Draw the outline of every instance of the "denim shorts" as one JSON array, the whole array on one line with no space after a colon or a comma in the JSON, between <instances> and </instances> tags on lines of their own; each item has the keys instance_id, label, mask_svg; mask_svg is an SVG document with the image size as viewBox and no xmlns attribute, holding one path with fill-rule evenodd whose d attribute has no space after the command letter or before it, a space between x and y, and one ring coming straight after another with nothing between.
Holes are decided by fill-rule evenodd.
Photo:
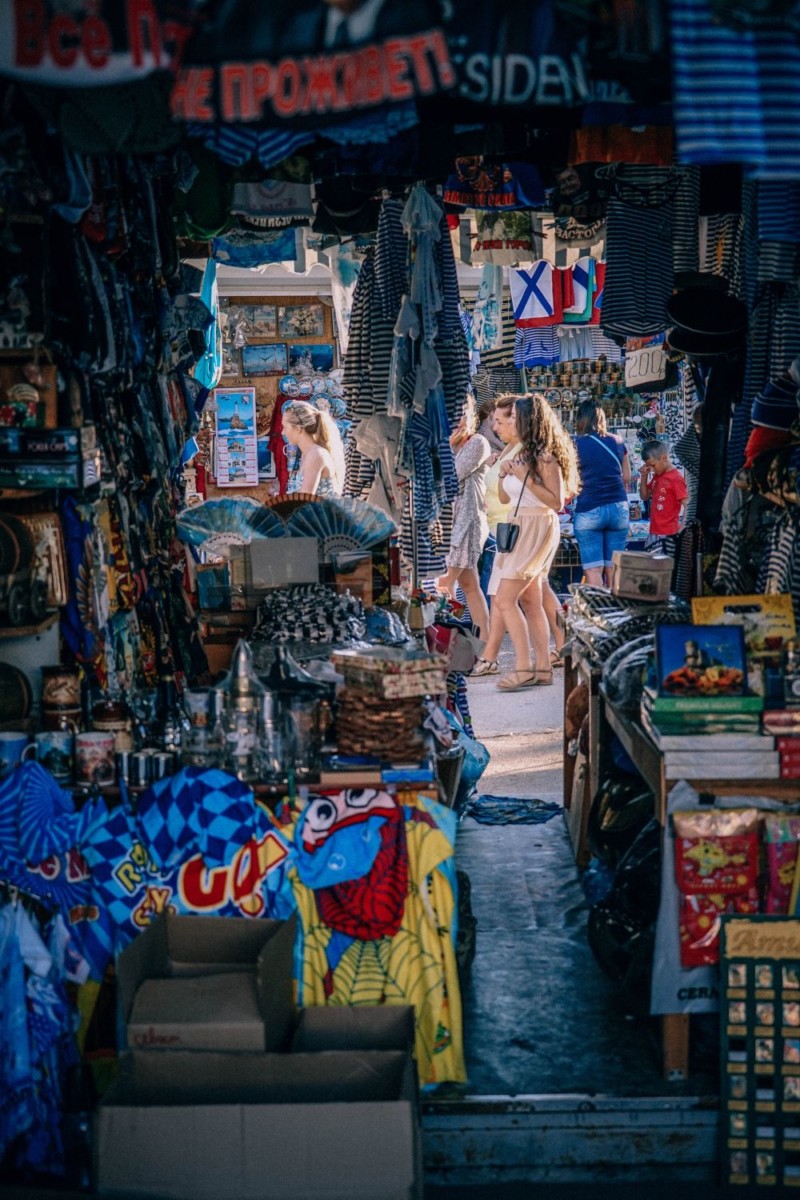
<instances>
[{"instance_id":1,"label":"denim shorts","mask_svg":"<svg viewBox=\"0 0 800 1200\"><path fill-rule=\"evenodd\" d=\"M583 569L611 566L613 551L625 549L629 526L629 506L627 501L601 505L589 511L575 514L573 521L574 534L579 546Z\"/></svg>"}]
</instances>

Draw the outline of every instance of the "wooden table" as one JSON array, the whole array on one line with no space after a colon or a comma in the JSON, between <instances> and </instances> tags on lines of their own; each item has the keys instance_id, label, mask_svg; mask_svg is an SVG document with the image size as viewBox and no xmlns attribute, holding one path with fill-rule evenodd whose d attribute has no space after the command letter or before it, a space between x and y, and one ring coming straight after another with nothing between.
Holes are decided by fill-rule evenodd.
<instances>
[{"instance_id":1,"label":"wooden table","mask_svg":"<svg viewBox=\"0 0 800 1200\"><path fill-rule=\"evenodd\" d=\"M663 755L638 722L630 717L617 711L599 686L602 718L617 736L655 796L655 814L663 828L666 824L668 794L679 781L666 779ZM689 1044L689 1014L666 1014L661 1017L662 1029L662 1071L665 1079L676 1081L685 1080L688 1076ZM689 783L697 793L707 792L715 795L762 796L787 802L796 802L798 797L797 781L775 780L693 780Z\"/></svg>"}]
</instances>

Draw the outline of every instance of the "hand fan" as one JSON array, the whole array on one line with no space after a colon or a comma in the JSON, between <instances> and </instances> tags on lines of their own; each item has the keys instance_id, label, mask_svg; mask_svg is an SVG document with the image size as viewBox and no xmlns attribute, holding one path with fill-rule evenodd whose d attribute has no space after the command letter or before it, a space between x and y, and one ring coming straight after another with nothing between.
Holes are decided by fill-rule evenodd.
<instances>
[{"instance_id":1,"label":"hand fan","mask_svg":"<svg viewBox=\"0 0 800 1200\"><path fill-rule=\"evenodd\" d=\"M226 545L240 545L249 543L253 536L250 520L261 506L247 498L231 498L208 501L194 507L188 508L176 516L177 532L180 540L196 547L222 553Z\"/></svg>"},{"instance_id":2,"label":"hand fan","mask_svg":"<svg viewBox=\"0 0 800 1200\"><path fill-rule=\"evenodd\" d=\"M352 550L367 549L387 540L397 531L394 522L381 510L365 502L348 497L324 497L300 506L285 519L288 536L313 536L319 540L323 559L328 560L333 554Z\"/></svg>"}]
</instances>

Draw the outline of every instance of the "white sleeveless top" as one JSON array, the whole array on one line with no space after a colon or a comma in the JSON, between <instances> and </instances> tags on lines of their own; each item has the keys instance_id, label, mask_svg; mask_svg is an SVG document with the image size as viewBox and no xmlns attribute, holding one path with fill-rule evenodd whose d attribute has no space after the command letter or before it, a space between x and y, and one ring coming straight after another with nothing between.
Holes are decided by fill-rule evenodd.
<instances>
[{"instance_id":1,"label":"white sleeveless top","mask_svg":"<svg viewBox=\"0 0 800 1200\"><path fill-rule=\"evenodd\" d=\"M506 519L513 519L515 509L519 499L519 508L520 514L526 510L547 510L548 506L544 505L541 501L528 487L523 485L523 480L509 474L504 477L501 482L504 490L511 500L511 507Z\"/></svg>"}]
</instances>

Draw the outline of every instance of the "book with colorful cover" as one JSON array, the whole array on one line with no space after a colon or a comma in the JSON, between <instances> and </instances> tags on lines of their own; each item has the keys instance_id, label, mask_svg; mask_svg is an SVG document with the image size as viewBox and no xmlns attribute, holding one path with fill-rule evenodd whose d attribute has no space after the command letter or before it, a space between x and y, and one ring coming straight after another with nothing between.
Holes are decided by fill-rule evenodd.
<instances>
[{"instance_id":1,"label":"book with colorful cover","mask_svg":"<svg viewBox=\"0 0 800 1200\"><path fill-rule=\"evenodd\" d=\"M788 594L759 595L705 596L692 598L691 603L693 622L698 625L740 625L743 629L748 668L748 681L750 690L764 694L764 664L780 655L785 644L795 636L796 627L792 599Z\"/></svg>"},{"instance_id":2,"label":"book with colorful cover","mask_svg":"<svg viewBox=\"0 0 800 1200\"><path fill-rule=\"evenodd\" d=\"M743 627L736 625L723 625L663 624L656 627L656 666L659 697L696 698L703 706L710 700L727 699L744 696L747 691L746 660Z\"/></svg>"}]
</instances>

